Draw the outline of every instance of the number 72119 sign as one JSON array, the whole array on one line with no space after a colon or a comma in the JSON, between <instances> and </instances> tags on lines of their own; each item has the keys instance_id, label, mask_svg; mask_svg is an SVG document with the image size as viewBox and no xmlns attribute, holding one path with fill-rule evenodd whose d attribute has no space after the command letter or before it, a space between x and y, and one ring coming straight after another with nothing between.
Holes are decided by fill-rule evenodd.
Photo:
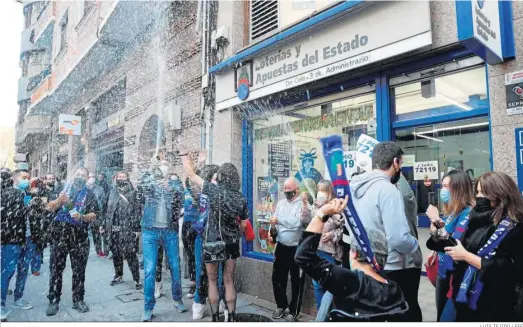
<instances>
[{"instance_id":1,"label":"number 72119 sign","mask_svg":"<svg viewBox=\"0 0 523 327\"><path fill-rule=\"evenodd\" d=\"M414 171L414 180L434 180L439 178L438 161L427 161L423 162L415 162L413 167Z\"/></svg>"}]
</instances>

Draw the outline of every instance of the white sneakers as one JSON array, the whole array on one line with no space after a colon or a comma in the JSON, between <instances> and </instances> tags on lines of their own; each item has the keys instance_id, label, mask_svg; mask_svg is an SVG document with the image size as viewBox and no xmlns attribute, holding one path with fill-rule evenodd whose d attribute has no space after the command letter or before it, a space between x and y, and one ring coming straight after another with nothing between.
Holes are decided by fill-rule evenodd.
<instances>
[{"instance_id":1,"label":"white sneakers","mask_svg":"<svg viewBox=\"0 0 523 327\"><path fill-rule=\"evenodd\" d=\"M193 320L201 320L205 316L206 310L206 306L205 304L201 304L194 302L192 306L193 318Z\"/></svg>"},{"instance_id":2,"label":"white sneakers","mask_svg":"<svg viewBox=\"0 0 523 327\"><path fill-rule=\"evenodd\" d=\"M160 282L156 282L155 285L155 290L154 294L155 298L156 299L160 298L164 293L163 288L163 284Z\"/></svg>"},{"instance_id":3,"label":"white sneakers","mask_svg":"<svg viewBox=\"0 0 523 327\"><path fill-rule=\"evenodd\" d=\"M222 301L220 301L219 310L220 313L223 313L225 323L226 322L228 321L228 309L227 311L225 307L225 303L222 299Z\"/></svg>"}]
</instances>

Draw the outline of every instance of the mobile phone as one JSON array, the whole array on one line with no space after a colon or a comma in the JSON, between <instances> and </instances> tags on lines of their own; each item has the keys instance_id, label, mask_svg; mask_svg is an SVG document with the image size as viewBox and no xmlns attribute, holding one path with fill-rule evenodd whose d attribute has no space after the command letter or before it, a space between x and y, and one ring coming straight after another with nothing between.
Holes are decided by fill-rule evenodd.
<instances>
[{"instance_id":1,"label":"mobile phone","mask_svg":"<svg viewBox=\"0 0 523 327\"><path fill-rule=\"evenodd\" d=\"M454 247L458 245L456 239L451 236L450 236L444 240L444 246L447 247Z\"/></svg>"}]
</instances>

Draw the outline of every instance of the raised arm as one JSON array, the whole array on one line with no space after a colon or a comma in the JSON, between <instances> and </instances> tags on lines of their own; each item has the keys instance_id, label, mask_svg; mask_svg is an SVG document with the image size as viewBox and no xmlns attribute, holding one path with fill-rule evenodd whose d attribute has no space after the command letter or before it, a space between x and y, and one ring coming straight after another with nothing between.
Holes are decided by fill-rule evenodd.
<instances>
[{"instance_id":1,"label":"raised arm","mask_svg":"<svg viewBox=\"0 0 523 327\"><path fill-rule=\"evenodd\" d=\"M194 168L191 160L187 151L183 150L180 150L178 155L180 156L182 163L183 168L186 175L192 183L193 183L200 187L203 187L203 184L204 180L199 176L197 174ZM199 156L198 164L201 165L201 158L203 157L202 153L206 153L202 151ZM203 163L205 160L204 158Z\"/></svg>"}]
</instances>

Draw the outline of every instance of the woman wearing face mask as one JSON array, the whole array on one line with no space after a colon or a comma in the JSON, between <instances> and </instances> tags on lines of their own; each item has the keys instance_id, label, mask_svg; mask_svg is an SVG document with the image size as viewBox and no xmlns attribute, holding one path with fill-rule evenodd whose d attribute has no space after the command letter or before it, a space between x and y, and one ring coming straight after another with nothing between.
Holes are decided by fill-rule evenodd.
<instances>
[{"instance_id":1,"label":"woman wearing face mask","mask_svg":"<svg viewBox=\"0 0 523 327\"><path fill-rule=\"evenodd\" d=\"M472 183L468 174L461 170L453 170L445 176L442 181L442 187L440 193L440 199L443 204L443 211L444 217L440 219L440 214L437 208L431 205L427 211L427 215L431 221L430 231L431 237L427 242L427 248L438 252L438 275L436 285L436 294L437 318L439 322L447 301L446 296L450 286L450 279L452 271L454 271L454 264L452 259L444 253L443 248L448 241L449 235L456 239L461 239L463 233L466 227L461 224L469 219L469 214L474 203L474 197L472 189ZM457 228L459 225L465 228Z\"/></svg>"},{"instance_id":2,"label":"woman wearing face mask","mask_svg":"<svg viewBox=\"0 0 523 327\"><path fill-rule=\"evenodd\" d=\"M341 264L341 262L343 255L343 246L340 241L343 234L343 216L336 214L324 224L322 236L318 249L318 256L328 261L337 265ZM313 217L316 211L320 209L323 205L331 200L336 198L333 187L331 182L327 180L321 180L317 186L318 192L313 207ZM313 280L314 291L315 295L317 309L319 310L325 290L317 281Z\"/></svg>"},{"instance_id":3,"label":"woman wearing face mask","mask_svg":"<svg viewBox=\"0 0 523 327\"><path fill-rule=\"evenodd\" d=\"M523 282L523 228L521 223L523 219L523 200L514 181L506 174L495 172L490 172L479 177L476 186L476 204L470 215L470 222L462 240L456 247L445 247L446 254L457 263L453 274L451 296L444 312L444 316L449 315L459 322L482 322L486 321L509 322L521 321L522 316L517 317L514 305L517 299L516 286Z\"/></svg>"},{"instance_id":4,"label":"woman wearing face mask","mask_svg":"<svg viewBox=\"0 0 523 327\"><path fill-rule=\"evenodd\" d=\"M115 276L109 285L113 286L123 282L123 261L126 259L132 274L136 289L140 289L140 284L139 265L136 250L136 242L137 234L140 230L140 213L138 201L136 199L136 194L125 172L119 172L116 177L115 186L111 191L108 200L107 213L105 217L105 225L110 236L110 247L113 254L113 263L115 271Z\"/></svg>"}]
</instances>

